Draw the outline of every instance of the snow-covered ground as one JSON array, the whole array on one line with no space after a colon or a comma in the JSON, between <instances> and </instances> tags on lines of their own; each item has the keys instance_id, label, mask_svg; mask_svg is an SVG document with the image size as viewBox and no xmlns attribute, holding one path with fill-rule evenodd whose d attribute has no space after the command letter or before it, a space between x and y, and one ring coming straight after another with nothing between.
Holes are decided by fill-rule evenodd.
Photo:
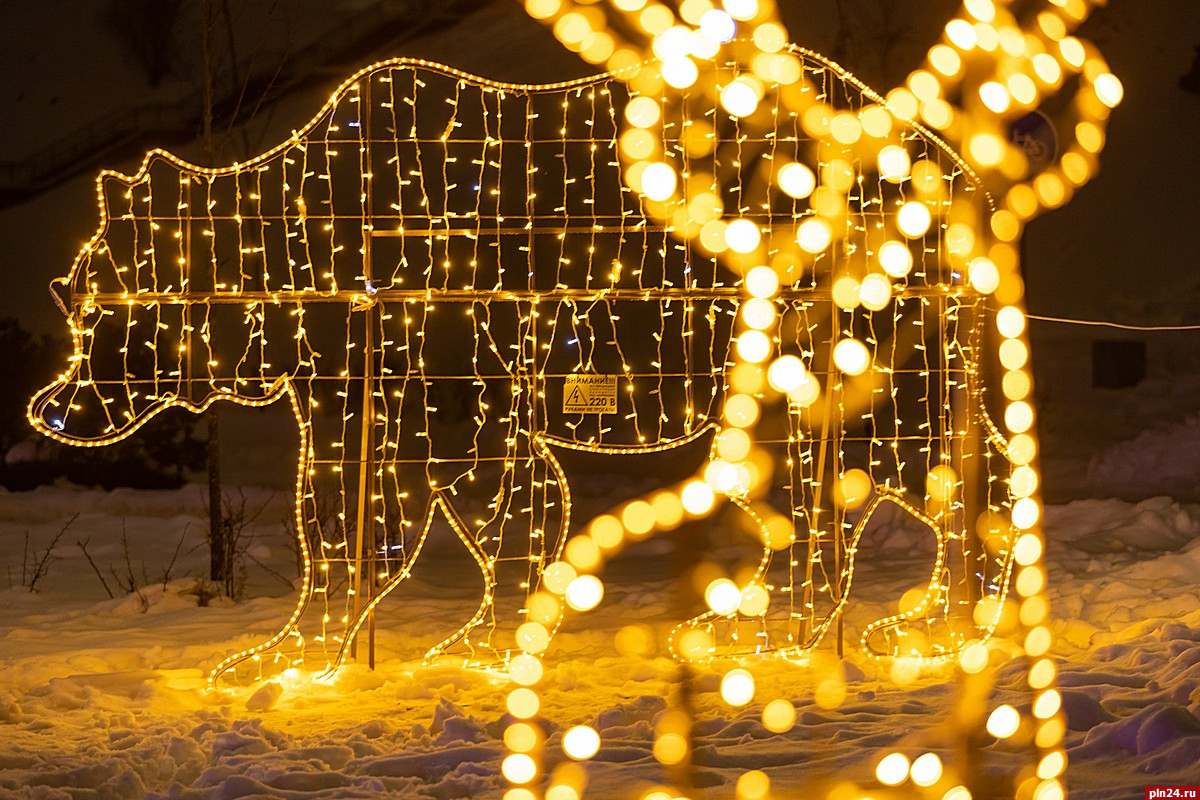
<instances>
[{"instance_id":1,"label":"snow-covered ground","mask_svg":"<svg viewBox=\"0 0 1200 800\"><path fill-rule=\"evenodd\" d=\"M469 585L457 590L451 548L435 545L392 613L379 622L377 670L352 664L328 687L305 680L206 692L204 672L229 651L259 641L290 610L294 556L283 524L290 500L276 489L246 489L247 507L256 512L246 569L248 600L198 606L194 585L206 568L202 487L191 485L176 491L108 493L57 486L0 498L0 796L40 798L197 798L500 797L505 717L502 686L488 674L419 662L425 647L454 625L477 590ZM1137 797L1147 783L1196 783L1200 777L1200 507L1162 496L1134 503L1115 499L1073 501L1047 509L1048 562L1061 687L1068 721L1069 781L1073 798ZM773 735L761 725L761 702L736 710L719 700L716 673L701 669L688 677L697 713L697 797L731 797L738 773L763 768L781 797L815 777L868 778L878 753L888 746L938 746L957 689L937 673L901 686L873 663L848 655L844 703L829 709L814 700L814 686L828 677L836 659L828 651L808 665L757 664L759 697L788 696L800 712L795 728ZM614 643L615 631L635 620L662 634L675 619L668 542L651 540L606 567L608 595L598 612L570 619L546 656L542 718L550 735L542 754L547 766L561 760L560 731L585 721L600 730L604 746L588 766L591 798L631 797L631 787L664 779L651 751L655 718L679 699L681 669L661 652L623 656ZM880 616L927 554L893 536L887 570L868 571L847 626ZM579 480L580 507L599 509L612 494L652 487L653 479L586 475ZM997 698L1018 701L1023 678L1015 661L996 675ZM1196 425L1188 420L1160 434L1115 447L1145 452L1152 441L1177 441ZM34 593L21 583L68 520ZM986 763L1004 767L1004 746L985 742ZM111 599L78 543L82 542L116 597Z\"/></svg>"}]
</instances>

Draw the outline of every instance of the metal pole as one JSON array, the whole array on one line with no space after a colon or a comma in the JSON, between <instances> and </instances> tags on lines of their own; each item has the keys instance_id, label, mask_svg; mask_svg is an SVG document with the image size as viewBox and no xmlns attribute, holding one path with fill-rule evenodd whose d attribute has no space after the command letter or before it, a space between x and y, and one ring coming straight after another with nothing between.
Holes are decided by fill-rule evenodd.
<instances>
[{"instance_id":1,"label":"metal pole","mask_svg":"<svg viewBox=\"0 0 1200 800\"><path fill-rule=\"evenodd\" d=\"M219 406L215 404L207 411L207 461L210 520L210 580L222 585L227 595L232 594L232 555L229 551L228 536L222 524L222 486L220 469L219 418ZM202 38L204 81L203 108L202 118L203 124L202 136L206 163L212 167L215 157L212 130L213 87L211 34L212 28L212 13L211 0L202 0Z\"/></svg>"},{"instance_id":2,"label":"metal pole","mask_svg":"<svg viewBox=\"0 0 1200 800\"><path fill-rule=\"evenodd\" d=\"M357 534L353 567L354 571L352 585L354 589L353 619L357 619L366 603L373 597L374 575L375 566L374 517L372 510L373 473L374 463L373 421L374 411L373 316L368 309L364 314L364 364L361 431L359 462L359 475L357 519ZM367 620L368 642L368 662L370 667L374 668L374 616L372 611ZM351 645L351 656L357 658L357 638ZM368 574L363 580L364 569Z\"/></svg>"},{"instance_id":3,"label":"metal pole","mask_svg":"<svg viewBox=\"0 0 1200 800\"><path fill-rule=\"evenodd\" d=\"M373 304L362 311L364 320L363 359L364 364L360 453L359 492L357 518L358 522L353 585L355 590L354 619L357 619L363 607L372 600L376 583L376 543L373 508L374 472L374 359L375 355L374 338L375 315L372 310ZM361 232L363 243L363 268L364 287L370 292L373 278L370 225L373 212L370 187L364 186L365 199ZM375 665L375 636L374 613L370 611L366 623L368 642L368 666L373 669ZM370 123L370 84L368 80L362 93L365 126L364 139L369 141ZM360 163L360 173L366 175L370 169L368 163ZM357 657L357 639L351 646L351 656ZM361 158L371 159L367 149ZM366 580L362 580L365 568Z\"/></svg>"}]
</instances>

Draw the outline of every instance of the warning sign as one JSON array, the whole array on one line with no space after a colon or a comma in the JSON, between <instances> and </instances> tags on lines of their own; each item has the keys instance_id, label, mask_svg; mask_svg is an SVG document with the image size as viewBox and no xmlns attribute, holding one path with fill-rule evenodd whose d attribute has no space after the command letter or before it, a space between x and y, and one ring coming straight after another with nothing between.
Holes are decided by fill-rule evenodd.
<instances>
[{"instance_id":1,"label":"warning sign","mask_svg":"<svg viewBox=\"0 0 1200 800\"><path fill-rule=\"evenodd\" d=\"M563 404L563 413L593 413L598 414L613 413L617 412L617 375L571 375L564 378Z\"/></svg>"}]
</instances>

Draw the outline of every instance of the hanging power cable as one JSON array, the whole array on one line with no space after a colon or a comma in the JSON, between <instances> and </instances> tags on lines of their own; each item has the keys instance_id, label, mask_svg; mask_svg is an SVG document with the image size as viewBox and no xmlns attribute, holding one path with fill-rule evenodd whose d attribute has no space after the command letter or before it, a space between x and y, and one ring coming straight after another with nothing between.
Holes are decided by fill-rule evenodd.
<instances>
[{"instance_id":1,"label":"hanging power cable","mask_svg":"<svg viewBox=\"0 0 1200 800\"><path fill-rule=\"evenodd\" d=\"M1089 320L1026 314L1027 319L1046 322L1098 327L1108 327L1122 330L1152 332L1165 331L1187 331L1200 330L1200 325L1170 325L1148 326L1126 324L1101 320Z\"/></svg>"}]
</instances>

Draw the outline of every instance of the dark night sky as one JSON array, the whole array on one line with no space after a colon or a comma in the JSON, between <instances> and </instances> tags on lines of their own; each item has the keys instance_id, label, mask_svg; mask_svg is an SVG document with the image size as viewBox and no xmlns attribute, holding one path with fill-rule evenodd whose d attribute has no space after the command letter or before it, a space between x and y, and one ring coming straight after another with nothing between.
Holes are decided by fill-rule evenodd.
<instances>
[{"instance_id":1,"label":"dark night sky","mask_svg":"<svg viewBox=\"0 0 1200 800\"><path fill-rule=\"evenodd\" d=\"M1196 243L1200 209L1196 186L1200 173L1200 97L1178 88L1200 41L1200 3L1195 0L1112 0L1109 8L1096 12L1083 33L1098 43L1127 89L1124 102L1113 115L1100 176L1063 208L1036 221L1027 232L1025 265L1030 284L1029 307L1037 313L1169 322L1200 316L1200 263ZM179 99L197 88L199 33L185 16L177 32L182 44L174 71L152 90L92 3L77 1L51 4L9 4L0 14L0 96L6 110L0 152L17 162L119 108ZM501 80L538 82L584 75L592 69L562 49L542 27L525 17L516 3L495 0L452 25L444 24L423 36L378 48L338 67L331 66L275 107L260 111L249 134L225 143L232 157L244 157L275 143L317 109L330 87L361 65L388 55L422 56ZM33 199L0 212L0 316L17 316L26 327L45 330L60 326L45 287L52 278L65 273L78 249L97 224L92 176L100 165L133 171L139 158L102 163ZM837 5L853 11L879 0L785 2L785 19L796 43L829 53L882 92L890 76L905 74L918 60L956 3L948 0L919 4L923 18L902 20L888 59L882 58L872 26L852 20L838 39ZM338 5L339 12L309 0L289 5L286 18L262 20L243 10L234 40L247 71L250 57L268 62L282 48L296 49L368 11L366 1ZM162 144L192 159L202 159L195 142L170 141Z\"/></svg>"}]
</instances>

